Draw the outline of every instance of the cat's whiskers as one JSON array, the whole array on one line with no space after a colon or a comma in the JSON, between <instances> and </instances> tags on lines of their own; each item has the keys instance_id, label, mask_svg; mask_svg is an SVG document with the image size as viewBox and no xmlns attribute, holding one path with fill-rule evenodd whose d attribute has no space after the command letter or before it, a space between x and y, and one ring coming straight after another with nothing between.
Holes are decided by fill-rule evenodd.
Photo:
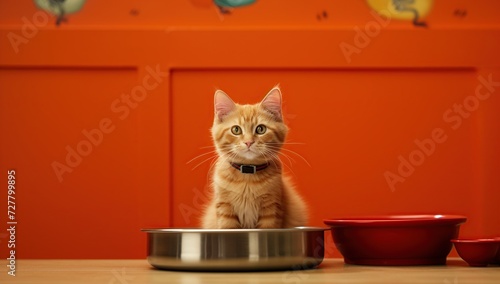
<instances>
[{"instance_id":1,"label":"cat's whiskers","mask_svg":"<svg viewBox=\"0 0 500 284\"><path fill-rule=\"evenodd\" d=\"M198 149L201 149L214 148L214 146L212 145L208 145L210 146L203 146Z\"/></svg>"},{"instance_id":2,"label":"cat's whiskers","mask_svg":"<svg viewBox=\"0 0 500 284\"><path fill-rule=\"evenodd\" d=\"M199 163L194 167L193 166L192 171L196 169L196 168L200 166L206 162L210 160L214 160L214 159L216 160L217 159L217 155L215 154Z\"/></svg>"},{"instance_id":3,"label":"cat's whiskers","mask_svg":"<svg viewBox=\"0 0 500 284\"><path fill-rule=\"evenodd\" d=\"M268 148L273 151L279 153L279 155L280 155L286 158L290 164L290 167L293 163L297 163L296 162L294 158L283 151L281 150L287 150L282 147L278 146L275 146L267 145Z\"/></svg>"},{"instance_id":4,"label":"cat's whiskers","mask_svg":"<svg viewBox=\"0 0 500 284\"><path fill-rule=\"evenodd\" d=\"M229 152L229 155L227 154L224 155L219 157L218 161L216 162L218 162L220 158L221 160L222 158L221 163L226 163L226 162L230 163L235 159L233 158L237 157L237 153L233 152Z\"/></svg>"},{"instance_id":5,"label":"cat's whiskers","mask_svg":"<svg viewBox=\"0 0 500 284\"><path fill-rule=\"evenodd\" d=\"M284 166L285 167L289 170L294 177L296 177L296 175L292 168L291 167L291 166L286 165L288 164L283 164Z\"/></svg>"},{"instance_id":6,"label":"cat's whiskers","mask_svg":"<svg viewBox=\"0 0 500 284\"><path fill-rule=\"evenodd\" d=\"M309 163L303 156L292 150L281 147L280 147L269 145L269 149L270 148L274 150L280 150L282 155L286 156L290 156L282 152L284 151L288 153L294 154L295 155L305 162L310 168L312 166Z\"/></svg>"},{"instance_id":7,"label":"cat's whiskers","mask_svg":"<svg viewBox=\"0 0 500 284\"><path fill-rule=\"evenodd\" d=\"M281 158L280 159L280 155L284 155L282 153L278 153L274 151L268 150L268 151L274 159L274 160L278 160L280 163L280 164L289 169L288 170L295 176L295 174L291 167L291 163L290 166L283 162ZM286 157L285 154L284 156Z\"/></svg>"},{"instance_id":8,"label":"cat's whiskers","mask_svg":"<svg viewBox=\"0 0 500 284\"><path fill-rule=\"evenodd\" d=\"M214 150L198 155L187 162L185 163L188 164L194 161L207 155L214 154L218 153L217 152L216 150Z\"/></svg>"},{"instance_id":9,"label":"cat's whiskers","mask_svg":"<svg viewBox=\"0 0 500 284\"><path fill-rule=\"evenodd\" d=\"M210 154L217 156L218 154L217 148L216 150L214 147L215 146L203 146L205 147L200 147L200 149L205 148L213 148L213 150L206 152L196 156L187 162L185 163L187 164L191 163L198 159L205 157L203 156L212 155ZM220 147L222 150L230 148L229 147L229 146L222 146ZM207 159L203 161L205 162L210 159ZM198 166L199 166L198 164L195 168Z\"/></svg>"},{"instance_id":10,"label":"cat's whiskers","mask_svg":"<svg viewBox=\"0 0 500 284\"><path fill-rule=\"evenodd\" d=\"M272 152L265 148L263 152L261 149L257 149L257 150L263 156L265 160L269 162L270 160L273 163L276 168L279 168L279 165L278 165L274 156ZM270 156L266 155L269 154L270 154Z\"/></svg>"},{"instance_id":11,"label":"cat's whiskers","mask_svg":"<svg viewBox=\"0 0 500 284\"><path fill-rule=\"evenodd\" d=\"M208 172L211 173L212 169L217 163L221 157L219 156L217 156L216 159L213 160L210 164L210 166Z\"/></svg>"},{"instance_id":12,"label":"cat's whiskers","mask_svg":"<svg viewBox=\"0 0 500 284\"><path fill-rule=\"evenodd\" d=\"M288 167L288 165L285 165L287 164L283 162L279 155L280 154L276 152L271 150L268 150L268 151L271 155L273 159L273 161L278 161L281 166L285 166Z\"/></svg>"},{"instance_id":13,"label":"cat's whiskers","mask_svg":"<svg viewBox=\"0 0 500 284\"><path fill-rule=\"evenodd\" d=\"M304 145L307 143L297 142L266 142L266 144L273 145Z\"/></svg>"},{"instance_id":14,"label":"cat's whiskers","mask_svg":"<svg viewBox=\"0 0 500 284\"><path fill-rule=\"evenodd\" d=\"M281 152L277 152L280 153L276 155L280 155L286 158L288 161L290 165L290 168L294 162L295 164L296 162L294 158L289 155L280 151ZM281 148L280 150L282 150Z\"/></svg>"},{"instance_id":15,"label":"cat's whiskers","mask_svg":"<svg viewBox=\"0 0 500 284\"><path fill-rule=\"evenodd\" d=\"M224 163L229 160L229 156L228 158L227 155L224 155L220 156L217 154L212 161L211 160L210 166L207 172L207 182L209 181L212 174L212 171L219 161L221 161L221 163ZM233 152L232 155L234 155Z\"/></svg>"},{"instance_id":16,"label":"cat's whiskers","mask_svg":"<svg viewBox=\"0 0 500 284\"><path fill-rule=\"evenodd\" d=\"M270 154L272 158L273 161L277 161L276 160L280 162L280 164L284 164L282 160L281 160L279 156L279 152L272 148L268 146L267 148L266 146L265 152L266 154ZM289 162L291 163L290 159ZM288 157L287 158L288 160Z\"/></svg>"}]
</instances>

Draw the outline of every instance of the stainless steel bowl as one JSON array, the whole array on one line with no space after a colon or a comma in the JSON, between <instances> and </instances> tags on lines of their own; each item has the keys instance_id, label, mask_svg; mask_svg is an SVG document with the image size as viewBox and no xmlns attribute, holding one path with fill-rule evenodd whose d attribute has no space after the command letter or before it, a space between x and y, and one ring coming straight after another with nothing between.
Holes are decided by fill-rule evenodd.
<instances>
[{"instance_id":1,"label":"stainless steel bowl","mask_svg":"<svg viewBox=\"0 0 500 284\"><path fill-rule=\"evenodd\" d=\"M148 262L153 266L160 269L200 271L250 271L273 270L306 269L314 268L322 262L324 255L324 228L312 227L298 227L283 229L229 229L225 230L187 229L142 229L147 233L148 245Z\"/></svg>"}]
</instances>

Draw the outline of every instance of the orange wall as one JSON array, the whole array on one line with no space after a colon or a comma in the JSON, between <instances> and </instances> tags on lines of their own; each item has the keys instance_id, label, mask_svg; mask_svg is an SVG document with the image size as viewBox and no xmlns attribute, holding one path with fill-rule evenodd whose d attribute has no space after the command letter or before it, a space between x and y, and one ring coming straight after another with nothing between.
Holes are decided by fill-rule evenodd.
<instances>
[{"instance_id":1,"label":"orange wall","mask_svg":"<svg viewBox=\"0 0 500 284\"><path fill-rule=\"evenodd\" d=\"M284 159L301 193L311 206L311 225L321 226L323 218L370 214L415 213L450 213L467 215L468 220L462 229L462 235L475 236L500 235L500 225L494 218L500 214L497 204L500 199L500 131L500 86L485 86L480 78L500 82L500 20L495 14L500 5L499 1L437 1L426 19L429 28L417 28L407 21L389 20L387 25L378 22L364 1L288 1L258 1L253 5L232 10L230 15L221 15L210 1L88 1L80 13L73 15L59 27L54 26L54 19L37 11L31 2L0 1L0 167L5 189L8 169L16 169L17 258L141 258L145 256L145 238L140 227L196 227L206 197L209 162L201 163L205 156L189 161L209 151L214 88L221 88L242 104L257 102L276 82L282 85L285 118L291 129L287 148L299 154ZM400 159L411 160L418 165L391 188L384 175L389 172L399 175ZM434 137L438 140L420 162L418 145ZM362 46L357 29L375 28ZM0 254L7 255L7 234L0 232ZM0 211L7 212L7 194L2 189ZM347 44L357 49L346 57L341 48ZM468 104L466 110L458 114L453 105ZM0 229L6 227L7 213L1 213ZM338 256L338 252L329 247L328 256Z\"/></svg>"}]
</instances>

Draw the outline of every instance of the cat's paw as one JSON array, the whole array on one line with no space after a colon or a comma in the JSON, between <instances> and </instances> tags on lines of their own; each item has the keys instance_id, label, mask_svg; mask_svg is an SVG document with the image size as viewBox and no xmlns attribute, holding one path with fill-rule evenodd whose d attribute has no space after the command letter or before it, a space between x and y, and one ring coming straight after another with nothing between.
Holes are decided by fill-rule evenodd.
<instances>
[{"instance_id":1,"label":"cat's paw","mask_svg":"<svg viewBox=\"0 0 500 284\"><path fill-rule=\"evenodd\" d=\"M218 220L217 224L217 228L220 229L237 229L241 228L241 224L237 221L229 219L221 219L223 220Z\"/></svg>"},{"instance_id":2,"label":"cat's paw","mask_svg":"<svg viewBox=\"0 0 500 284\"><path fill-rule=\"evenodd\" d=\"M257 224L256 228L261 229L282 228L282 221L281 219L273 218L274 219L268 218L264 218L266 219L260 219L258 223Z\"/></svg>"}]
</instances>

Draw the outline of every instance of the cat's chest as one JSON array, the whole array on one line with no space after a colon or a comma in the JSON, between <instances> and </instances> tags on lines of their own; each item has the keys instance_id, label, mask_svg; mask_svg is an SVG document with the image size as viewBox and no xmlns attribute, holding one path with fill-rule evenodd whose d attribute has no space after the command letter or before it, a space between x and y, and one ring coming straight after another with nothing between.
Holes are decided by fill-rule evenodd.
<instances>
[{"instance_id":1,"label":"cat's chest","mask_svg":"<svg viewBox=\"0 0 500 284\"><path fill-rule=\"evenodd\" d=\"M245 228L256 228L259 218L259 212L261 207L260 188L252 187L246 184L241 184L232 189L232 202L234 213L238 218L242 227Z\"/></svg>"},{"instance_id":2,"label":"cat's chest","mask_svg":"<svg viewBox=\"0 0 500 284\"><path fill-rule=\"evenodd\" d=\"M259 217L259 213L261 205L261 200L254 190L253 190L247 186L242 185L239 191L234 193L234 200L233 204L234 212L237 215L241 225L244 228L255 228L257 224Z\"/></svg>"},{"instance_id":3,"label":"cat's chest","mask_svg":"<svg viewBox=\"0 0 500 284\"><path fill-rule=\"evenodd\" d=\"M237 216L240 223L243 228L256 228L258 223L261 209L264 204L268 203L267 199L280 199L282 188L282 180L280 175L252 176L230 176L225 172L218 172L214 178L215 191L218 196L219 202L232 204L233 214Z\"/></svg>"}]
</instances>

